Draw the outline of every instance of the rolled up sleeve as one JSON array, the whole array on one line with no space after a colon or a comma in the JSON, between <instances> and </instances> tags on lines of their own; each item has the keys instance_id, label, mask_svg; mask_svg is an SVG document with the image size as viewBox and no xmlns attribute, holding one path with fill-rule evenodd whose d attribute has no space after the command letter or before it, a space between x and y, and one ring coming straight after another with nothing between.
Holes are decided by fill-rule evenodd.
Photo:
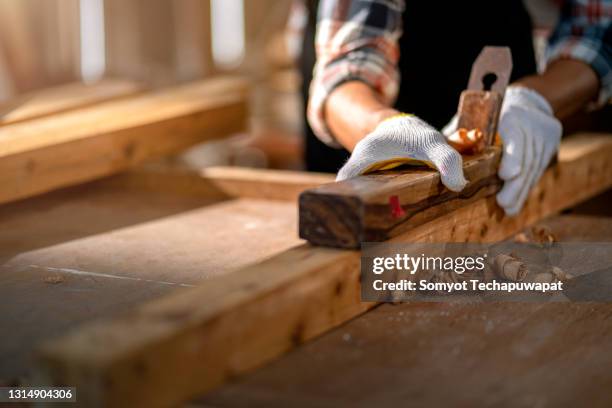
<instances>
[{"instance_id":1,"label":"rolled up sleeve","mask_svg":"<svg viewBox=\"0 0 612 408\"><path fill-rule=\"evenodd\" d=\"M316 41L317 60L310 89L308 112L308 120L314 132L323 142L335 147L340 147L325 122L324 112L325 104L331 92L342 83L355 80L364 82L380 94L384 101L390 105L396 100L400 79L398 70L399 50L398 42L402 32L402 15L405 5L403 0L322 0L319 7Z\"/></svg>"},{"instance_id":2,"label":"rolled up sleeve","mask_svg":"<svg viewBox=\"0 0 612 408\"><path fill-rule=\"evenodd\" d=\"M564 2L559 21L549 41L546 56L548 62L563 58L569 58L582 61L591 66L598 76L600 81L599 104L605 104L612 96L612 0L572 0Z\"/></svg>"}]
</instances>

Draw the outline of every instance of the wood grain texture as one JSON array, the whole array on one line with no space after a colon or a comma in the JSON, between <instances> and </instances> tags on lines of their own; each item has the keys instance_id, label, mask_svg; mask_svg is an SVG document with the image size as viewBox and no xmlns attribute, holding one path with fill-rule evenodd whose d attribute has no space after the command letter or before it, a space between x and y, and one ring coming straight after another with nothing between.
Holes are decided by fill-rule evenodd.
<instances>
[{"instance_id":1,"label":"wood grain texture","mask_svg":"<svg viewBox=\"0 0 612 408\"><path fill-rule=\"evenodd\" d=\"M202 170L201 175L218 189L231 196L239 197L262 198L287 201L296 201L302 191L333 181L335 177L331 174L317 173L307 173L296 171L283 171L234 167L212 167Z\"/></svg>"},{"instance_id":2,"label":"wood grain texture","mask_svg":"<svg viewBox=\"0 0 612 408\"><path fill-rule=\"evenodd\" d=\"M91 406L168 406L210 389L260 365L374 306L360 301L359 252L302 245L288 250L267 260L195 288L148 303L123 316L91 324L67 336L51 342L41 350L39 375L51 384L69 384L79 386L81 402ZM394 238L392 242L488 242L504 239L536 221L595 195L612 186L612 137L608 135L584 135L563 142L558 164L547 171L530 195L522 214L510 219L495 204L493 197L485 197L421 225Z\"/></svg>"},{"instance_id":3,"label":"wood grain texture","mask_svg":"<svg viewBox=\"0 0 612 408\"><path fill-rule=\"evenodd\" d=\"M163 179L160 175L129 172L93 182L56 191L40 196L0 206L0 329L0 383L25 376L32 365L33 350L43 341L62 334L94 319L127 312L141 303L203 282L207 282L273 256L300 243L297 233L294 202L209 195L209 183L194 171L192 179L181 173ZM61 279L55 284L48 283L49 278Z\"/></svg>"},{"instance_id":4,"label":"wood grain texture","mask_svg":"<svg viewBox=\"0 0 612 408\"><path fill-rule=\"evenodd\" d=\"M196 143L242 131L246 128L246 83L236 78L218 78L189 84L123 100L114 101L0 128L0 203L16 200L62 187L87 181L118 172L147 159L177 152Z\"/></svg>"},{"instance_id":5,"label":"wood grain texture","mask_svg":"<svg viewBox=\"0 0 612 408\"><path fill-rule=\"evenodd\" d=\"M3 126L51 115L66 111L89 106L98 103L134 95L142 90L141 86L134 82L120 79L105 79L94 84L74 83L48 88L27 94L0 105L0 126Z\"/></svg>"},{"instance_id":6,"label":"wood grain texture","mask_svg":"<svg viewBox=\"0 0 612 408\"><path fill-rule=\"evenodd\" d=\"M456 209L474 202L481 198L494 194L502 186L496 175L500 154L499 148L491 147L482 154L472 157L464 157L464 173L469 182L465 189L458 193L446 189L440 181L439 173L430 169L394 171L357 177L352 179L320 186L304 192L300 197L300 236L313 244L343 248L358 248L362 242L374 242L383 241ZM397 208L398 204L402 208L398 214Z\"/></svg>"}]
</instances>

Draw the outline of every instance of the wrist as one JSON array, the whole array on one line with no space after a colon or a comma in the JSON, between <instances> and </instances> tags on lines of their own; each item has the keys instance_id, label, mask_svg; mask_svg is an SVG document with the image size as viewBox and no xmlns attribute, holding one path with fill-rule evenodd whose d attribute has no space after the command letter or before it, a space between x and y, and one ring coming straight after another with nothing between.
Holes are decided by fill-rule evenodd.
<instances>
[{"instance_id":1,"label":"wrist","mask_svg":"<svg viewBox=\"0 0 612 408\"><path fill-rule=\"evenodd\" d=\"M372 131L379 125L387 120L404 115L396 109L390 108L382 108L384 109L377 110L372 112L370 120L372 124Z\"/></svg>"},{"instance_id":2,"label":"wrist","mask_svg":"<svg viewBox=\"0 0 612 408\"><path fill-rule=\"evenodd\" d=\"M521 79L514 84L534 90L544 98L550 105L555 116L560 119L567 117L583 109L597 98L599 87L599 79L591 67L584 62L571 59L559 59L550 63L542 74L525 77Z\"/></svg>"}]
</instances>

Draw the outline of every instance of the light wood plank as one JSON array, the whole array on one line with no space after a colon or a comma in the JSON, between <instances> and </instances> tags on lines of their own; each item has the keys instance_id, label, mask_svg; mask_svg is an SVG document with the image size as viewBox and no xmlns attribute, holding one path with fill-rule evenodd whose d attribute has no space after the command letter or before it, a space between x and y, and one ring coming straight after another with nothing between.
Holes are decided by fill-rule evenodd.
<instances>
[{"instance_id":1,"label":"light wood plank","mask_svg":"<svg viewBox=\"0 0 612 408\"><path fill-rule=\"evenodd\" d=\"M74 83L48 88L21 96L13 100L0 105L0 126L8 125L88 106L98 103L135 95L141 91L141 86L134 82L118 79L105 79L94 84Z\"/></svg>"},{"instance_id":2,"label":"light wood plank","mask_svg":"<svg viewBox=\"0 0 612 408\"><path fill-rule=\"evenodd\" d=\"M301 245L261 263L195 288L148 303L129 314L111 320L94 323L45 346L42 351L40 376L53 384L79 386L81 401L93 406L167 406L205 391L260 365L374 306L360 301L359 252L315 247ZM394 238L392 242L494 241L503 239L544 217L576 204L612 186L612 138L608 135L584 135L563 143L559 162L547 172L531 194L522 213L517 218L507 218L495 204L494 197L483 198Z\"/></svg>"},{"instance_id":3,"label":"light wood plank","mask_svg":"<svg viewBox=\"0 0 612 408\"><path fill-rule=\"evenodd\" d=\"M262 169L254 169L238 167L212 167L202 170L201 174L214 188L231 196L239 197L262 198L275 200L296 201L300 193L305 190L334 180L335 175L322 173L307 173L296 171L282 171Z\"/></svg>"},{"instance_id":4,"label":"light wood plank","mask_svg":"<svg viewBox=\"0 0 612 408\"><path fill-rule=\"evenodd\" d=\"M246 84L239 79L226 77L202 81L118 101L111 101L90 107L0 128L0 203L16 200L62 187L87 181L118 172L147 159L177 152L194 144L245 130L247 117Z\"/></svg>"},{"instance_id":5,"label":"light wood plank","mask_svg":"<svg viewBox=\"0 0 612 408\"><path fill-rule=\"evenodd\" d=\"M109 187L129 188L135 191L148 191L155 192L161 189L166 192L179 195L186 195L204 197L211 199L223 199L248 198L296 202L301 191L335 180L333 175L324 173L309 173L293 171L221 166L209 167L197 172L190 169L178 168L170 168L162 163L155 162L141 166L117 176L99 181L100 186Z\"/></svg>"}]
</instances>

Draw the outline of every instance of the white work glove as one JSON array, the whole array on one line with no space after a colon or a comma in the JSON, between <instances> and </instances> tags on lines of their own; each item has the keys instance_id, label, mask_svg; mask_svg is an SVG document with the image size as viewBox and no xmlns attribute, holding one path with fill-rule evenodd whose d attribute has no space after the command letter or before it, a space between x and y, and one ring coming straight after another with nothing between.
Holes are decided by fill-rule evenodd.
<instances>
[{"instance_id":1,"label":"white work glove","mask_svg":"<svg viewBox=\"0 0 612 408\"><path fill-rule=\"evenodd\" d=\"M449 145L443 135L425 122L413 115L402 114L385 120L378 125L375 130L359 142L355 147L351 156L347 162L340 170L337 176L338 181L357 176L371 171L388 169L409 163L427 164L440 172L442 183L449 189L453 191L461 191L467 183L463 173L463 163L461 155Z\"/></svg>"},{"instance_id":2,"label":"white work glove","mask_svg":"<svg viewBox=\"0 0 612 408\"><path fill-rule=\"evenodd\" d=\"M562 132L562 125L554 116L551 106L540 94L533 90L518 86L511 86L506 91L501 111L498 131L503 143L503 153L498 175L504 182L504 186L497 195L497 202L504 210L507 215L513 216L519 213L523 206L530 190L540 178L553 157L559 148ZM444 135L449 136L457 129L457 118L455 117L443 130Z\"/></svg>"}]
</instances>

